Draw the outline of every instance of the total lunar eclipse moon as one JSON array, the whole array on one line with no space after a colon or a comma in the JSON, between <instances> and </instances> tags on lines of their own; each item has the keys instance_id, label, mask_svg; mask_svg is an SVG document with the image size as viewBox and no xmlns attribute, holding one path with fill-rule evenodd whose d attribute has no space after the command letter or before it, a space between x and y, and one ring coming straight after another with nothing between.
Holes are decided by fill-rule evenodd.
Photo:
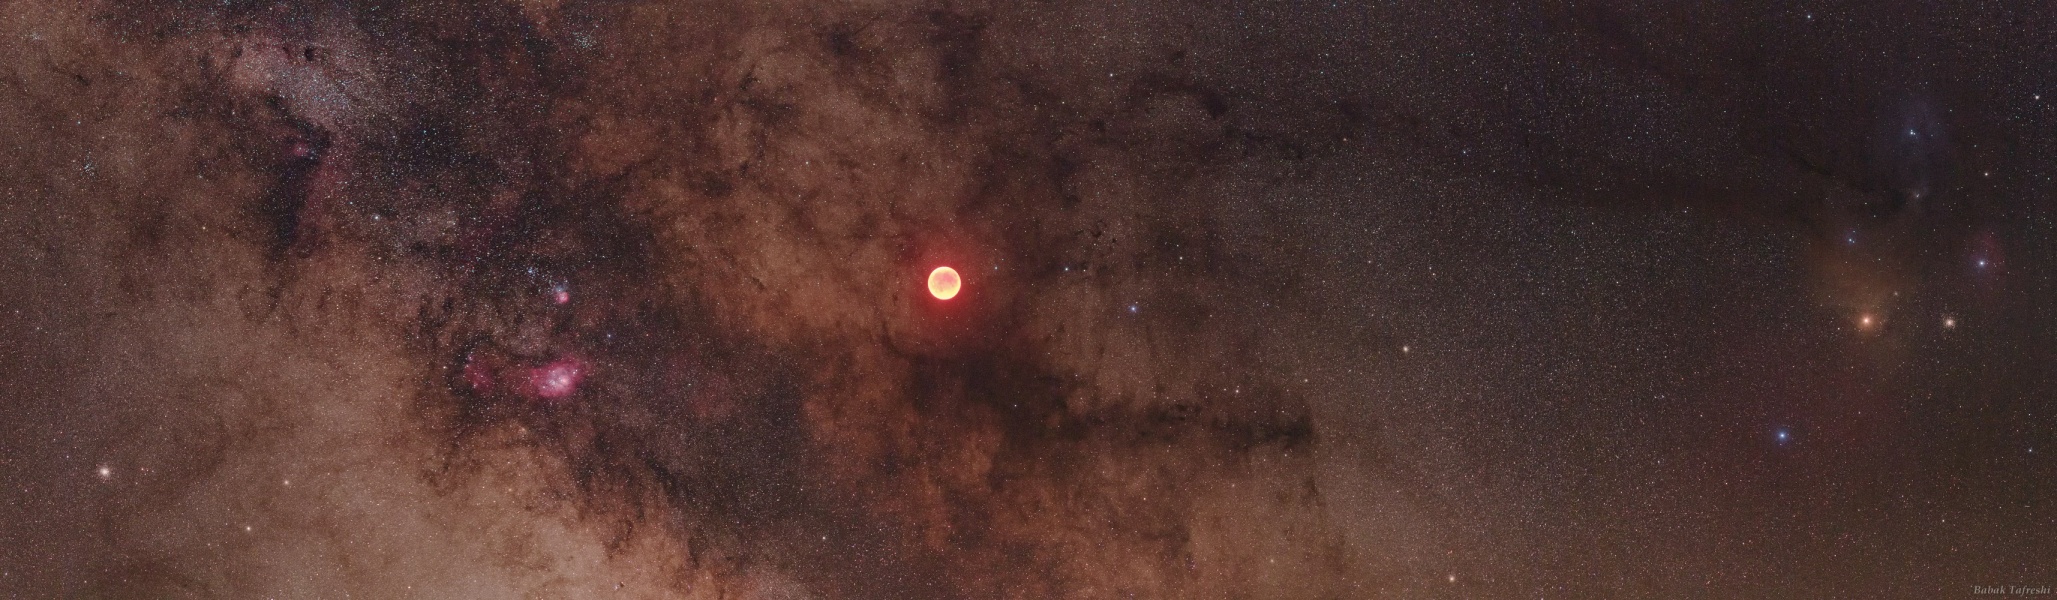
<instances>
[{"instance_id":1,"label":"total lunar eclipse moon","mask_svg":"<svg viewBox=\"0 0 2057 600\"><path fill-rule=\"evenodd\" d=\"M2057 582L2057 6L2036 2L1379 2L512 0L0 0L0 596L26 598L1386 599L1941 598Z\"/></svg>"}]
</instances>

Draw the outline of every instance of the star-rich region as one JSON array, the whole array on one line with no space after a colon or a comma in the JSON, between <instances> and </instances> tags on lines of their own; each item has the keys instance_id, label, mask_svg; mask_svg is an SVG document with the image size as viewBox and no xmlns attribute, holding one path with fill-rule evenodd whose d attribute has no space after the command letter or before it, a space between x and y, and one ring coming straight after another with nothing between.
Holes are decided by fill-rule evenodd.
<instances>
[{"instance_id":1,"label":"star-rich region","mask_svg":"<svg viewBox=\"0 0 2057 600\"><path fill-rule=\"evenodd\" d=\"M0 596L19 598L1359 599L1950 598L2057 585L2057 40L2057 9L2040 2L1383 2L512 0L16 0L0 3L0 502Z\"/></svg>"}]
</instances>

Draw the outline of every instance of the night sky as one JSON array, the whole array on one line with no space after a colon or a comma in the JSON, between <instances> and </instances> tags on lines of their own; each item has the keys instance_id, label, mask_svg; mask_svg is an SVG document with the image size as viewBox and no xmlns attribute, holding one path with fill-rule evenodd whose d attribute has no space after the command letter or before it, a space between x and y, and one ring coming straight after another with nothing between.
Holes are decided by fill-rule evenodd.
<instances>
[{"instance_id":1,"label":"night sky","mask_svg":"<svg viewBox=\"0 0 2057 600\"><path fill-rule=\"evenodd\" d=\"M27 598L1313 598L1952 598L2057 586L2057 7L2039 2L1296 2L540 0L0 0L0 596ZM926 282L943 265L961 273L961 293L938 300Z\"/></svg>"}]
</instances>

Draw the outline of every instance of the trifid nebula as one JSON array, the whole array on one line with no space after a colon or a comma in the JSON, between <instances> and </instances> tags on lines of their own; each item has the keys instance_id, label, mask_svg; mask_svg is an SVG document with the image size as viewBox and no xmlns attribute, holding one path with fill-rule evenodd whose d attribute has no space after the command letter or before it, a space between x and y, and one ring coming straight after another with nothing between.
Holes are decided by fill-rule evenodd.
<instances>
[{"instance_id":1,"label":"trifid nebula","mask_svg":"<svg viewBox=\"0 0 2057 600\"><path fill-rule=\"evenodd\" d=\"M2038 597L2057 587L2057 5L2041 2L1860 2L929 0L0 0L0 598L274 599L1905 599Z\"/></svg>"}]
</instances>

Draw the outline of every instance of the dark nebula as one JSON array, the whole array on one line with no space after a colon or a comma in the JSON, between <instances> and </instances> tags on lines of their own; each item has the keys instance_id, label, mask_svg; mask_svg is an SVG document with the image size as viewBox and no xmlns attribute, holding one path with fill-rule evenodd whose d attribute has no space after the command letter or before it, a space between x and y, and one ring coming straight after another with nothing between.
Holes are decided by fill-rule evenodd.
<instances>
[{"instance_id":1,"label":"dark nebula","mask_svg":"<svg viewBox=\"0 0 2057 600\"><path fill-rule=\"evenodd\" d=\"M1569 3L757 2L637 0L175 0L0 3L0 475L0 595L28 598L1932 598L2057 585L2057 81L2057 10L2034 3ZM940 301L926 279L940 265L962 273L962 293Z\"/></svg>"}]
</instances>

